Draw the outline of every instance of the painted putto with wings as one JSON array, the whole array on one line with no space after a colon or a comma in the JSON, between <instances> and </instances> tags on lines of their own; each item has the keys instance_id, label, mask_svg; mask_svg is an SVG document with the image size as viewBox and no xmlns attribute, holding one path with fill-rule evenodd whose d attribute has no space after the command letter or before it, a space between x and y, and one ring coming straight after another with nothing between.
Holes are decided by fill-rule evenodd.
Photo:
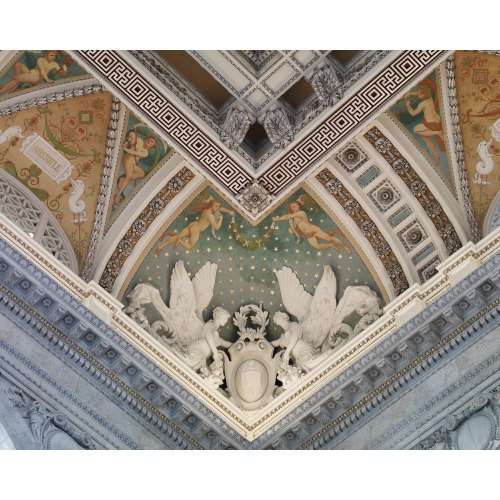
<instances>
[{"instance_id":1,"label":"painted putto with wings","mask_svg":"<svg viewBox=\"0 0 500 500\"><path fill-rule=\"evenodd\" d=\"M275 347L286 347L282 354L281 373L278 377L286 385L312 369L326 357L332 349L344 343L376 320L383 312L379 307L380 299L375 292L367 286L348 286L338 304L336 299L337 289L337 280L330 266L325 265L322 277L313 295L307 292L291 268L285 266L276 272L284 306L288 313L298 320L293 322L285 312L279 312L274 315L274 322L283 328L284 332L280 339L274 342ZM342 321L354 311L361 317L354 328ZM289 359L293 361L293 366L289 366Z\"/></svg>"},{"instance_id":2,"label":"painted putto with wings","mask_svg":"<svg viewBox=\"0 0 500 500\"><path fill-rule=\"evenodd\" d=\"M218 265L207 261L191 280L186 272L183 261L177 261L171 276L169 307L163 302L159 290L148 284L138 284L128 296L129 306L124 308L124 312L137 322L151 334L171 347L171 349L193 369L201 374L204 378L218 386L224 381L222 354L216 349L220 346L229 348L232 344L219 337L218 329L228 321L230 315L225 309L218 307L214 309L213 319L205 322L203 318L203 311L212 301ZM142 305L152 303L162 318L151 325L145 316ZM207 367L207 359L213 358L211 365Z\"/></svg>"}]
</instances>

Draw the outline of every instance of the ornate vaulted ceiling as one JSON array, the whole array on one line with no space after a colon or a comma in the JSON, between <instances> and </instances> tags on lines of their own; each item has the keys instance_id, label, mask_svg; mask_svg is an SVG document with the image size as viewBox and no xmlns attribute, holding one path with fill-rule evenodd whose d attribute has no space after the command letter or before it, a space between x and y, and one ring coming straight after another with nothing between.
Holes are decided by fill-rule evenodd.
<instances>
[{"instance_id":1,"label":"ornate vaulted ceiling","mask_svg":"<svg viewBox=\"0 0 500 500\"><path fill-rule=\"evenodd\" d=\"M310 294L314 294L328 265L337 277L337 302L350 286L367 286L377 294L382 308L413 286L424 285L448 257L470 241L475 242L499 225L499 180L495 173L500 143L500 59L496 53L457 51L58 51L1 51L0 56L0 164L3 178L42 204L54 220L72 257L63 262L86 281L93 280L127 307L130 295L139 283L155 286L166 305L172 297L171 281L177 262L182 261L190 280L209 262L217 264L213 298L202 313L207 321L218 306L233 315L249 304L260 306L270 315L286 309L277 272L288 266ZM220 227L195 229L210 204L219 201ZM237 341L237 325L230 320L218 331L227 342ZM24 214L3 208L3 213L33 236L34 232L23 227ZM161 318L156 308L146 303L143 313L150 323ZM267 339L275 342L284 330L271 320ZM293 204L305 214L304 226L293 222ZM355 311L344 321L354 328L362 314ZM254 414L246 415L233 400L238 418L253 422ZM165 342L162 347L168 359L177 359ZM145 338L162 336L142 329ZM43 76L39 65L46 65L47 79ZM228 396L214 391L224 402Z\"/></svg>"}]
</instances>

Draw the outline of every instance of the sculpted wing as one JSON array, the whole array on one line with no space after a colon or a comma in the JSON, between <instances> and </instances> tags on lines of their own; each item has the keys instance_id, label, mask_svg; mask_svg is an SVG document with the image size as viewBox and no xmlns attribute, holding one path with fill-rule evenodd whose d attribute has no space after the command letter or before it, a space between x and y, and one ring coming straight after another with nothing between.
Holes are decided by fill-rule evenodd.
<instances>
[{"instance_id":1,"label":"sculpted wing","mask_svg":"<svg viewBox=\"0 0 500 500\"><path fill-rule=\"evenodd\" d=\"M124 309L140 309L142 305L152 303L156 308L168 326L173 332L173 327L170 309L166 306L161 297L159 290L151 285L143 283L139 283L127 297L129 303L129 307Z\"/></svg>"},{"instance_id":2,"label":"sculpted wing","mask_svg":"<svg viewBox=\"0 0 500 500\"><path fill-rule=\"evenodd\" d=\"M198 318L203 322L203 310L209 305L211 300L212 300L216 277L217 269L218 268L217 264L207 261L196 274L192 281L196 306L195 307L195 311Z\"/></svg>"},{"instance_id":3,"label":"sculpted wing","mask_svg":"<svg viewBox=\"0 0 500 500\"><path fill-rule=\"evenodd\" d=\"M342 298L339 302L333 322L336 324L342 322L342 320L354 311L364 307L367 302L374 302L374 304L378 304L378 297L376 293L367 286L348 286Z\"/></svg>"},{"instance_id":4,"label":"sculpted wing","mask_svg":"<svg viewBox=\"0 0 500 500\"><path fill-rule=\"evenodd\" d=\"M334 319L336 310L336 295L337 287L336 278L334 273L329 265L324 265L324 270L323 275L316 289L310 305L310 313L303 326L304 335L306 339L314 344L318 343L321 344L327 335Z\"/></svg>"},{"instance_id":5,"label":"sculpted wing","mask_svg":"<svg viewBox=\"0 0 500 500\"><path fill-rule=\"evenodd\" d=\"M203 324L197 316L195 312L196 306L195 294L192 283L185 269L183 261L178 261L176 264L172 273L170 285L170 303L171 317L175 333L183 342L190 342L199 338Z\"/></svg>"},{"instance_id":6,"label":"sculpted wing","mask_svg":"<svg viewBox=\"0 0 500 500\"><path fill-rule=\"evenodd\" d=\"M170 290L170 302L169 306L172 311L176 311L178 308L185 309L189 307L194 310L195 304L195 298L192 283L185 269L183 261L178 261L175 265L171 275Z\"/></svg>"},{"instance_id":7,"label":"sculpted wing","mask_svg":"<svg viewBox=\"0 0 500 500\"><path fill-rule=\"evenodd\" d=\"M283 268L275 273L277 277L283 301L283 305L290 314L296 317L299 322L301 322L309 311L312 298L312 295L305 290L304 287L291 268L284 266Z\"/></svg>"}]
</instances>

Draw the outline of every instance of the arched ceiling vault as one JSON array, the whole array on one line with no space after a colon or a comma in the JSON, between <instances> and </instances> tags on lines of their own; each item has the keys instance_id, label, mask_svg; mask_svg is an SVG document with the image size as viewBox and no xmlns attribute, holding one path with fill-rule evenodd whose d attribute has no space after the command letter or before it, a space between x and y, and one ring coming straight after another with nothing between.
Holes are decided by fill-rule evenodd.
<instances>
[{"instance_id":1,"label":"arched ceiling vault","mask_svg":"<svg viewBox=\"0 0 500 500\"><path fill-rule=\"evenodd\" d=\"M458 169L454 162L456 153L452 133L449 129L446 150L450 164L446 176L432 164L431 152L425 150L390 110L390 106L436 68L444 123L451 121L445 57L450 53L436 51L390 52L359 52L343 66L337 57L327 51L310 53L281 52L251 55L225 52L213 57L208 52L179 55L157 52L60 51L59 56L70 58L74 75L2 96L2 115L12 118L23 109L37 109L38 104L60 108L61 103L111 90L114 95L106 120L105 167L101 174L98 199L93 208L97 214L92 230L87 230L87 238L93 242L86 262L80 264L80 271L86 279L102 280L126 232L140 216L146 206L184 167L192 176L166 210L155 216L134 244L127 264L120 268L109 291L116 294L131 268L129 264L139 257L149 241L206 179L252 225L256 225L300 185L308 185L335 216L374 265L374 272L382 281L387 300L391 300L406 287L426 280L432 270L418 265L425 260L435 266L449 255L454 243L444 241L439 231L439 223L451 223L457 247L472 238L466 218L466 208ZM314 70L326 65L341 74L342 67L351 79L330 107L322 104L307 124L302 123L289 145L281 149L273 145L266 159L252 165L238 147L228 148L216 133L221 130L221 115L216 128L207 127L207 122L198 116L203 102L188 100L190 92L209 103L199 90L200 83L186 80L184 100L179 90L182 72L179 66L186 57L193 57L203 72L211 68L213 77L227 86L232 94L221 108L227 109L234 102L244 103L249 90L235 91L237 78L231 81L227 61L241 61L239 71L250 79L249 88L266 88L268 76L288 70L302 57L305 62L278 91L268 91L275 96L259 111L253 111L254 118L262 121L266 109L275 108L284 89L293 87L299 76L313 82ZM150 129L164 143L157 153L156 164L122 204L114 204L118 171L123 170L121 143L129 127ZM361 225L369 220L376 225L378 242L387 244L404 274L392 277L377 255L376 242L367 240ZM374 140L388 138L397 154L411 165L414 179L405 179L395 174L394 168L377 148ZM421 181L446 219L438 223L426 213L427 196L419 200L411 193L411 181ZM4 81L15 65L29 54L12 51L3 53ZM363 210L363 217L353 218L341 208L346 196L355 199ZM345 197L332 195L326 183L335 179L342 183ZM359 152L360 166L349 165L341 157L344 151ZM423 239L416 245L407 242L408 237ZM311 88L302 93L312 102ZM259 200L260 206L250 204L250 198ZM329 178L321 180L322 172L328 172ZM399 225L398 211L400 217L410 212ZM169 67L173 74L167 82ZM99 134L104 136L104 123Z\"/></svg>"},{"instance_id":2,"label":"arched ceiling vault","mask_svg":"<svg viewBox=\"0 0 500 500\"><path fill-rule=\"evenodd\" d=\"M0 168L40 200L57 221L73 249L81 278L95 281L127 306L127 295L138 283L152 283L168 302L170 277L175 263L182 259L191 277L209 260L218 265L215 304L234 312L243 304L260 303L272 313L283 307L275 272L283 266L291 267L307 289L314 290L326 264L332 267L339 281L339 295L348 285L366 285L375 290L385 306L415 284L425 284L436 272L436 267L469 241L476 241L499 224L498 180L475 169L480 161L497 164L500 129L495 78L500 66L497 54L444 51L359 51L350 55L323 51L131 51L1 51L0 56ZM204 231L196 242L169 240L200 217L202 206L217 199L221 204L223 225L216 231ZM50 82L30 81L29 70L50 52L62 71ZM285 217L297 201L322 238L297 230ZM425 100L427 117L437 115L440 122L425 121L422 109ZM481 108L473 95L488 95ZM229 325L224 331L227 337L235 334Z\"/></svg>"}]
</instances>

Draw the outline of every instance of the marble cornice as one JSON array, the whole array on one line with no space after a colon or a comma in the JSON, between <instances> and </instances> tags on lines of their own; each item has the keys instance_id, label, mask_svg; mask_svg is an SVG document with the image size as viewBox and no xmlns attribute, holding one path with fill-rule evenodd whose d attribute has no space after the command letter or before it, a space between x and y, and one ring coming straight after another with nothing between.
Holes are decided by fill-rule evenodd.
<instances>
[{"instance_id":1,"label":"marble cornice","mask_svg":"<svg viewBox=\"0 0 500 500\"><path fill-rule=\"evenodd\" d=\"M268 446L286 430L326 404L333 402L333 410L324 411L322 418L325 424L306 439L293 443L293 447L308 447L338 426L345 430L353 421L362 421L369 409L399 397L401 389L442 363L442 359L465 347L470 339L488 328L498 311L500 249L500 233L494 233L477 245L466 245L441 265L436 276L423 287L415 286L405 295L386 307L384 316L340 351L336 352L308 378L265 407L252 422L246 419L223 398L207 391L201 378L189 372L174 356L161 351L161 347L120 311L121 304L94 283L86 284L69 274L65 269L2 220L0 246L0 277L3 309L14 321L29 325L32 333L52 352L76 368L83 377L96 383L117 404L131 412L156 433L165 433L181 447L206 448L216 447L259 448ZM394 351L399 354L391 375L381 375L370 380L369 370ZM129 380L125 370L132 366L141 371L140 379ZM172 400L183 408L183 412L169 410L168 403ZM349 386L355 386L354 396L345 398ZM202 436L198 431L203 425L208 429ZM466 301L467 307L460 309L460 301ZM45 297L54 303L44 306ZM111 350L115 352L112 358L105 353ZM90 332L93 341L84 340Z\"/></svg>"}]
</instances>

